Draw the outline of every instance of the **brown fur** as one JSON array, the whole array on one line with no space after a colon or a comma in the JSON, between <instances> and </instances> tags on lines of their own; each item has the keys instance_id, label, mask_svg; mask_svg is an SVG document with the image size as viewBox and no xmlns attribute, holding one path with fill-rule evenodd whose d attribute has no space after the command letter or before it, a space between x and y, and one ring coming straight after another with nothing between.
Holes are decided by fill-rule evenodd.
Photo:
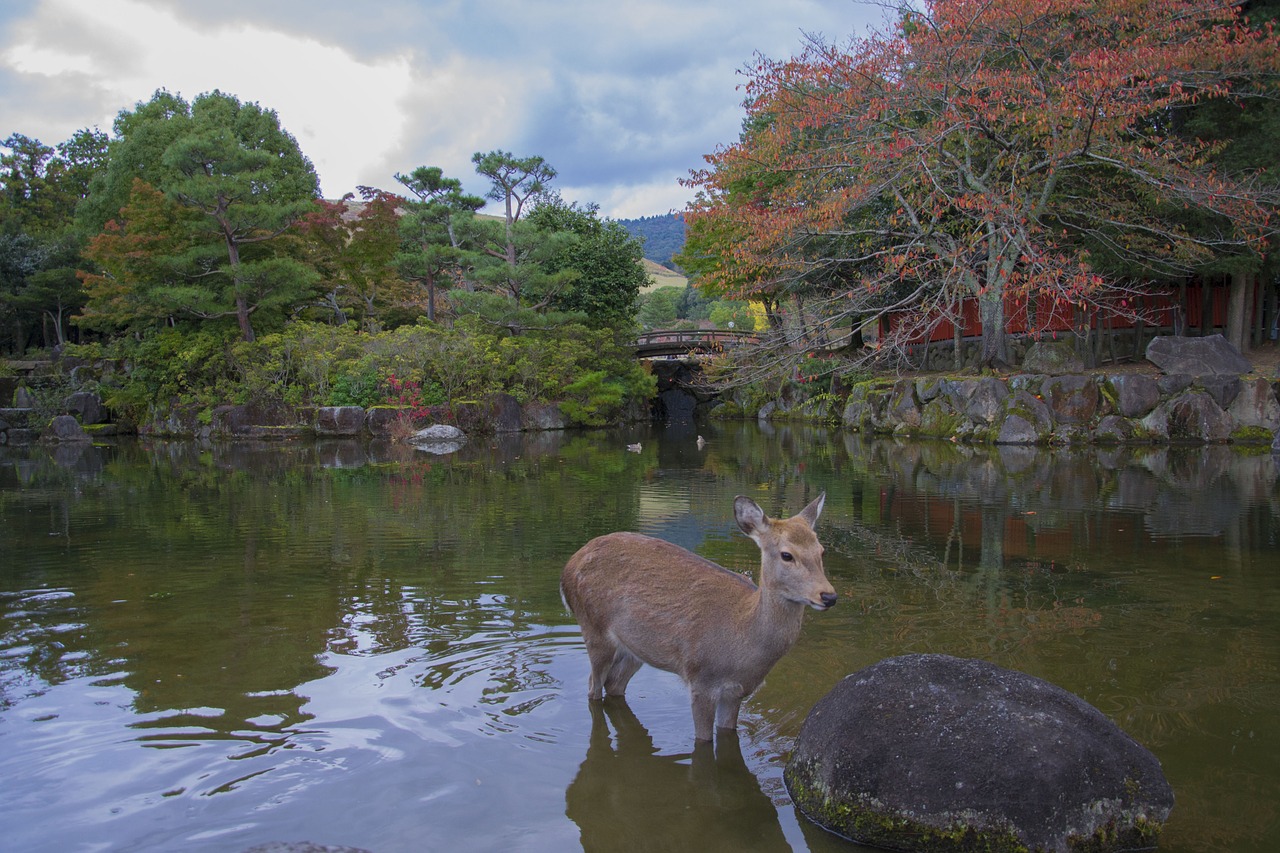
<instances>
[{"instance_id":1,"label":"brown fur","mask_svg":"<svg viewBox=\"0 0 1280 853\"><path fill-rule=\"evenodd\" d=\"M591 540L570 558L562 573L561 594L581 627L591 666L589 697L594 700L607 695L623 695L630 679L643 663L679 674L690 689L696 739L711 740L713 723L723 729L735 729L742 700L759 686L767 673L798 638L805 606L823 610L835 604L835 591L823 572L822 548L813 530L825 499L821 495L794 518L771 520L749 497L735 498L735 517L740 528L761 547L760 585L669 542L634 533L613 533Z\"/></svg>"}]
</instances>

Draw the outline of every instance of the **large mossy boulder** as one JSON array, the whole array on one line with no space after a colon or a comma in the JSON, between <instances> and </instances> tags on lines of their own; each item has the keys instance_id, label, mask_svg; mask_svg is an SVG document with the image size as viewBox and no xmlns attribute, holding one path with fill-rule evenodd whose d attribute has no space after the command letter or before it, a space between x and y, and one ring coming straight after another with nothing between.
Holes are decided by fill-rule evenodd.
<instances>
[{"instance_id":1,"label":"large mossy boulder","mask_svg":"<svg viewBox=\"0 0 1280 853\"><path fill-rule=\"evenodd\" d=\"M1231 437L1233 426L1231 417L1223 412L1209 395L1200 391L1190 390L1161 403L1141 422L1147 433L1158 438L1174 442L1206 443L1219 443L1227 441Z\"/></svg>"},{"instance_id":2,"label":"large mossy boulder","mask_svg":"<svg viewBox=\"0 0 1280 853\"><path fill-rule=\"evenodd\" d=\"M1098 413L1100 398L1098 387L1091 377L1080 375L1053 376L1042 385L1042 395L1052 412L1056 422L1063 425L1082 426L1090 424Z\"/></svg>"},{"instance_id":3,"label":"large mossy boulder","mask_svg":"<svg viewBox=\"0 0 1280 853\"><path fill-rule=\"evenodd\" d=\"M1041 398L1025 390L1014 390L1007 402L1008 414L1003 420L995 440L996 444L1035 444L1047 439L1053 430L1054 424L1052 412Z\"/></svg>"},{"instance_id":4,"label":"large mossy boulder","mask_svg":"<svg viewBox=\"0 0 1280 853\"><path fill-rule=\"evenodd\" d=\"M555 403L546 403L534 402L524 405L522 412L522 429L531 431L564 430L568 425L568 420Z\"/></svg>"},{"instance_id":5,"label":"large mossy boulder","mask_svg":"<svg viewBox=\"0 0 1280 853\"><path fill-rule=\"evenodd\" d=\"M1230 404L1229 413L1238 427L1259 427L1273 432L1280 429L1280 400L1268 381L1262 377L1242 382L1239 393Z\"/></svg>"},{"instance_id":6,"label":"large mossy boulder","mask_svg":"<svg viewBox=\"0 0 1280 853\"><path fill-rule=\"evenodd\" d=\"M81 391L69 395L65 402L66 412L75 416L82 426L90 426L103 423L108 419L107 411L100 395L94 392Z\"/></svg>"},{"instance_id":7,"label":"large mossy boulder","mask_svg":"<svg viewBox=\"0 0 1280 853\"><path fill-rule=\"evenodd\" d=\"M68 415L60 415L53 418L46 432L46 436L49 440L57 442L88 442L92 440L74 416Z\"/></svg>"},{"instance_id":8,"label":"large mossy boulder","mask_svg":"<svg viewBox=\"0 0 1280 853\"><path fill-rule=\"evenodd\" d=\"M973 379L944 380L942 390L955 410L961 412L975 425L986 426L998 423L1004 417L1004 403L1010 392L1006 384L993 377L982 377Z\"/></svg>"},{"instance_id":9,"label":"large mossy boulder","mask_svg":"<svg viewBox=\"0 0 1280 853\"><path fill-rule=\"evenodd\" d=\"M214 407L211 414L209 433L213 438L224 439L284 440L314 434L313 427L299 422L299 414L297 410L281 404L227 404Z\"/></svg>"},{"instance_id":10,"label":"large mossy boulder","mask_svg":"<svg viewBox=\"0 0 1280 853\"><path fill-rule=\"evenodd\" d=\"M1175 799L1156 758L1085 701L1046 681L980 661L940 655L911 655L887 659L845 678L809 712L783 777L793 800L805 815L829 831L859 842L901 851L970 851L1058 853L1120 851L1153 847Z\"/></svg>"}]
</instances>

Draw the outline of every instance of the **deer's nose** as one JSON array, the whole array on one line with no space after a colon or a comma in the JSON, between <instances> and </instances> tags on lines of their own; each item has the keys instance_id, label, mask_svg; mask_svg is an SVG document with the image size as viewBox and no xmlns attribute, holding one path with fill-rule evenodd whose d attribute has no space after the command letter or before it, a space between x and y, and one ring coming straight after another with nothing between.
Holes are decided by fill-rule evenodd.
<instances>
[{"instance_id":1,"label":"deer's nose","mask_svg":"<svg viewBox=\"0 0 1280 853\"><path fill-rule=\"evenodd\" d=\"M823 592L820 596L822 602L825 608L829 608L835 605L838 599L838 595L834 592L830 593Z\"/></svg>"}]
</instances>

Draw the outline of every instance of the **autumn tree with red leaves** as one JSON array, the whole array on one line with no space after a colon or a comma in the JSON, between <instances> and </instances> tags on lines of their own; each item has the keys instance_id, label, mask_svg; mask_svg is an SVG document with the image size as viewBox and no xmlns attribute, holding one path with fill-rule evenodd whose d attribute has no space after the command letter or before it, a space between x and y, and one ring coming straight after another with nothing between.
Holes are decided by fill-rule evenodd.
<instances>
[{"instance_id":1,"label":"autumn tree with red leaves","mask_svg":"<svg viewBox=\"0 0 1280 853\"><path fill-rule=\"evenodd\" d=\"M1197 103L1234 97L1243 105L1273 82L1280 63L1280 40L1267 28L1250 30L1232 5L1206 0L934 0L904 14L893 32L837 46L812 37L800 56L786 61L761 60L748 75L745 129L739 142L708 157L709 166L688 181L699 193L688 214L691 235L684 262L696 264L704 286L775 309L800 306L800 323L777 323L784 351L821 343L834 329L891 312L911 318L881 345L898 348L952 317L962 297L977 298L983 330L982 360L1006 359L1007 306L1029 311L1033 331L1065 312L1095 307L1105 298L1113 310L1123 303L1122 281L1185 275L1217 253L1259 259L1277 196L1247 173L1223 174L1210 166L1210 147L1176 131L1180 112Z\"/></svg>"},{"instance_id":2,"label":"autumn tree with red leaves","mask_svg":"<svg viewBox=\"0 0 1280 853\"><path fill-rule=\"evenodd\" d=\"M362 185L359 202L351 192L336 202L316 200L313 211L299 220L294 227L299 237L301 259L319 274L317 307L339 325L355 319L364 331L378 331L397 315L416 316L419 305L411 286L396 273L394 262L400 246L400 210L405 202L400 196Z\"/></svg>"}]
</instances>

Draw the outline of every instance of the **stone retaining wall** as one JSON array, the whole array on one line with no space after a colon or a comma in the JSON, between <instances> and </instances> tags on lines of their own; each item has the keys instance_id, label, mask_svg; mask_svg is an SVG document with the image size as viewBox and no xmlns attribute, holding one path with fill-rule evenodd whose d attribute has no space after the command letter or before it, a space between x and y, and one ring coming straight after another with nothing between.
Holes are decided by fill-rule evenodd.
<instances>
[{"instance_id":1,"label":"stone retaining wall","mask_svg":"<svg viewBox=\"0 0 1280 853\"><path fill-rule=\"evenodd\" d=\"M1219 375L1202 376L1128 373L1088 375L1022 374L1004 377L940 377L874 380L854 386L839 418L847 428L868 433L943 438L969 442L1005 444L1202 442L1270 444L1280 427L1280 400L1276 386L1266 379Z\"/></svg>"},{"instance_id":2,"label":"stone retaining wall","mask_svg":"<svg viewBox=\"0 0 1280 853\"><path fill-rule=\"evenodd\" d=\"M175 407L164 419L141 426L139 432L146 435L219 439L279 440L316 437L383 437L390 434L396 421L405 415L405 411L394 407L379 406L366 409L359 406L293 407L268 407L245 405L227 405L214 408L209 416L197 407ZM459 405L453 410L460 427L469 432L510 432L567 428L567 421L554 404L535 403L522 406L509 395L496 395L489 403Z\"/></svg>"}]
</instances>

